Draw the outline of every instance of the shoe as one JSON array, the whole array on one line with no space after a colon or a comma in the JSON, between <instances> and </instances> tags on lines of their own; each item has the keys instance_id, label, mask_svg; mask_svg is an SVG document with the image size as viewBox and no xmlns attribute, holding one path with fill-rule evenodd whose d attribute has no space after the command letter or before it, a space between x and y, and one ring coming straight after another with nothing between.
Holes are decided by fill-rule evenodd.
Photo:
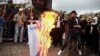
<instances>
[{"instance_id":1,"label":"shoe","mask_svg":"<svg viewBox=\"0 0 100 56\"><path fill-rule=\"evenodd\" d=\"M79 55L82 55L82 53L80 49L79 51Z\"/></svg>"},{"instance_id":2,"label":"shoe","mask_svg":"<svg viewBox=\"0 0 100 56\"><path fill-rule=\"evenodd\" d=\"M61 55L62 51L60 50L58 53L58 55Z\"/></svg>"}]
</instances>

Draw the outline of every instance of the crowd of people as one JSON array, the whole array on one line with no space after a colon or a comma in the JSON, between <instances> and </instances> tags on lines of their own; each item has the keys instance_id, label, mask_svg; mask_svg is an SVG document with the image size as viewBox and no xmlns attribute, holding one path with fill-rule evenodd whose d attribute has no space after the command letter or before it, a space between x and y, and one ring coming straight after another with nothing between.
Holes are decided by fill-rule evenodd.
<instances>
[{"instance_id":1,"label":"crowd of people","mask_svg":"<svg viewBox=\"0 0 100 56\"><path fill-rule=\"evenodd\" d=\"M28 41L28 36L27 36L27 25L30 24L30 23L32 20L36 20L36 17L35 18L33 13L35 11L31 10L31 8L29 8L29 10L27 9L27 11L24 10L23 8L20 8L18 9L17 13L14 14L14 13L11 12L11 13L8 15L13 14L13 15L11 15L11 17L10 17L11 19L8 19L9 18L9 16L8 17L5 17L5 15L7 15L8 13L5 14L4 16L4 13L2 8L0 8L0 43L2 43L3 40L3 35L5 35L8 34L8 35L12 35L13 39L14 39L14 43L17 43L19 41L19 42L22 42L23 41L23 39L25 39L26 41ZM8 31L10 32L9 34L5 32ZM23 38L24 36L25 38ZM14 10L13 10L14 11ZM4 30L4 31L3 31ZM6 34L5 34L6 33ZM5 37L5 36L4 37ZM18 40L19 39L19 40Z\"/></svg>"},{"instance_id":2,"label":"crowd of people","mask_svg":"<svg viewBox=\"0 0 100 56\"><path fill-rule=\"evenodd\" d=\"M76 38L78 42L78 46L79 54L82 54L80 50L82 46L84 46L86 44L87 49L91 49L94 52L98 52L99 50L98 51L99 46L100 30L100 15L98 14L94 14L94 16L89 16L86 18L82 17L84 16L82 15L79 17L77 17L77 12L75 11L70 12L72 13L68 13L68 17L65 18L64 15L65 12L62 13L64 14L59 14L56 20L55 25L56 27L52 29L52 32L51 30L50 34L52 38L52 42L53 41L52 45L56 46L54 47L58 46L59 43L61 47L62 47L60 51L58 53L59 56L63 50L67 47L67 45L71 39L75 37ZM33 11L30 9L29 11L25 11L23 8L19 8L19 12L18 10L17 14L14 15L13 20L13 21L15 24L14 29L14 33L15 31L13 38L14 36L13 40L14 38L14 43L17 43L19 39L19 42L23 42L23 37L28 41L27 29L27 25L31 23L30 22L33 20L36 20L34 15L34 11ZM4 26L6 22L5 18L3 16L3 11L4 10L0 9L0 43L2 43L2 38ZM65 32L65 40L64 44L62 44L63 40L62 42L62 37Z\"/></svg>"},{"instance_id":3,"label":"crowd of people","mask_svg":"<svg viewBox=\"0 0 100 56\"><path fill-rule=\"evenodd\" d=\"M100 15L98 14L97 13L92 16L88 16L85 18L84 19L84 15L80 15L80 17L77 17L77 12L75 11L71 11L73 12L69 13L67 19L61 18L63 17L58 17L57 19L56 26L57 27L53 28L50 34L51 34L53 40L53 44L54 46L58 46L59 43L61 47L62 47L60 51L59 50L58 55L61 55L62 51L67 47L69 42L73 39L76 39L78 42L78 50L80 55L82 55L81 47L82 49L84 46L84 44L89 51L90 48L91 52L97 52L95 53L99 52L99 45L100 31ZM62 37L64 32L65 34L65 41L63 45L62 43Z\"/></svg>"}]
</instances>

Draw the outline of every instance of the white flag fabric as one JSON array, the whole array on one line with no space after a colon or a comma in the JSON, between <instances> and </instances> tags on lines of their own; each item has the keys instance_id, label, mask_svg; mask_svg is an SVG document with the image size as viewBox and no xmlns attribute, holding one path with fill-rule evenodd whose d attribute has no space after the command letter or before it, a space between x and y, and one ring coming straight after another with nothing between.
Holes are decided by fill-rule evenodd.
<instances>
[{"instance_id":1,"label":"white flag fabric","mask_svg":"<svg viewBox=\"0 0 100 56\"><path fill-rule=\"evenodd\" d=\"M38 53L38 38L36 30L36 26L35 26L31 24L27 26L28 28L28 32L29 44L29 48L30 56L36 56Z\"/></svg>"}]
</instances>

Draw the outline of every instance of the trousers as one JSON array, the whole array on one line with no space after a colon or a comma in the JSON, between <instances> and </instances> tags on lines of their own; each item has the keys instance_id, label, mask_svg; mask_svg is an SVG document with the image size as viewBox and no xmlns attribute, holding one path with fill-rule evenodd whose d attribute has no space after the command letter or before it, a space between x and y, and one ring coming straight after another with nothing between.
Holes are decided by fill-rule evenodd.
<instances>
[{"instance_id":1,"label":"trousers","mask_svg":"<svg viewBox=\"0 0 100 56\"><path fill-rule=\"evenodd\" d=\"M19 41L22 42L23 38L24 28L24 26L19 26L17 23L15 26L15 31L14 40L15 44L18 40L18 36L19 37Z\"/></svg>"},{"instance_id":2,"label":"trousers","mask_svg":"<svg viewBox=\"0 0 100 56\"><path fill-rule=\"evenodd\" d=\"M78 49L79 51L81 47L81 43L80 34L78 33L68 33L68 35L66 39L64 44L61 49L62 51L66 48L68 44L72 39L76 39L78 42Z\"/></svg>"}]
</instances>

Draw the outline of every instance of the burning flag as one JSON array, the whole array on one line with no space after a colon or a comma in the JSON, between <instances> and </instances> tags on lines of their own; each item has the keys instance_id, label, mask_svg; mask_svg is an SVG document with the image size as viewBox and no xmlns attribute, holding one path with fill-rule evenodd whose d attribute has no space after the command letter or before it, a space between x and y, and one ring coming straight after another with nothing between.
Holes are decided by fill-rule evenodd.
<instances>
[{"instance_id":1,"label":"burning flag","mask_svg":"<svg viewBox=\"0 0 100 56\"><path fill-rule=\"evenodd\" d=\"M51 40L51 36L49 34L53 27L54 29L55 25L54 24L56 19L58 15L56 12L50 11L45 11L45 12L41 14L41 24L38 20L37 25L38 25L37 34L39 41L39 52L38 56L48 56L47 53L48 55L48 50L51 46L52 41Z\"/></svg>"}]
</instances>

